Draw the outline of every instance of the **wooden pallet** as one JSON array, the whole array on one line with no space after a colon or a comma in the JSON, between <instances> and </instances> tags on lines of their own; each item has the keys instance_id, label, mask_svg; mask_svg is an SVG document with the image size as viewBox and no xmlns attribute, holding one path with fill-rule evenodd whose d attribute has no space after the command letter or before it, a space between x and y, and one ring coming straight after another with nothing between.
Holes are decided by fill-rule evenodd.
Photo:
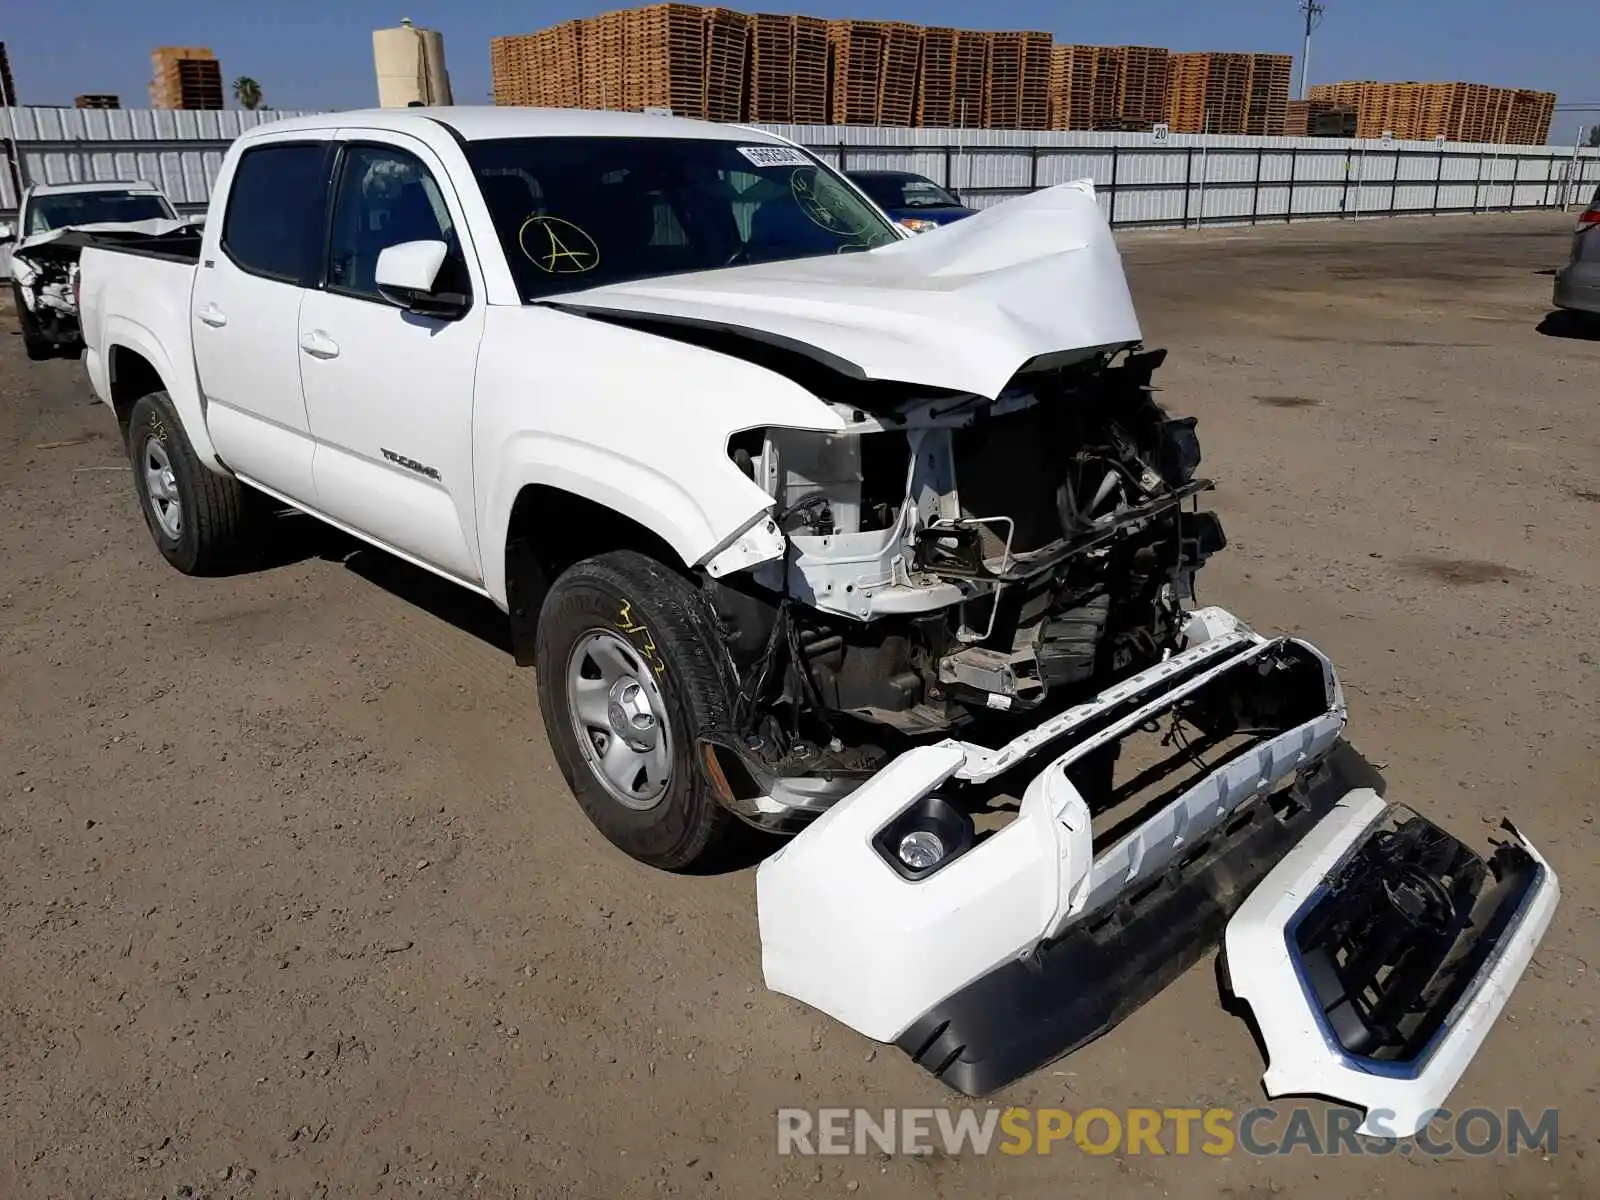
<instances>
[{"instance_id":1,"label":"wooden pallet","mask_svg":"<svg viewBox=\"0 0 1600 1200\"><path fill-rule=\"evenodd\" d=\"M985 98L984 125L989 128L1047 129L1050 119L1050 81L1053 38L1047 33L1032 31L1008 31L992 34L990 46Z\"/></svg>"},{"instance_id":2,"label":"wooden pallet","mask_svg":"<svg viewBox=\"0 0 1600 1200\"><path fill-rule=\"evenodd\" d=\"M1098 46L1075 44L1054 47L1052 77L1054 88L1051 105L1051 127L1059 129L1086 130L1093 128L1093 107L1096 71L1098 60Z\"/></svg>"},{"instance_id":3,"label":"wooden pallet","mask_svg":"<svg viewBox=\"0 0 1600 1200\"><path fill-rule=\"evenodd\" d=\"M1526 145L1544 145L1548 140L1556 99L1556 94L1528 89L1518 89L1513 97L1511 118L1507 136L1510 143Z\"/></svg>"},{"instance_id":4,"label":"wooden pallet","mask_svg":"<svg viewBox=\"0 0 1600 1200\"><path fill-rule=\"evenodd\" d=\"M916 123L919 127L948 128L955 124L953 109L956 50L958 30L947 27L931 27L923 29L921 62L916 103Z\"/></svg>"},{"instance_id":5,"label":"wooden pallet","mask_svg":"<svg viewBox=\"0 0 1600 1200\"><path fill-rule=\"evenodd\" d=\"M737 121L743 119L745 111L745 87L750 18L744 13L724 8L715 8L704 11L704 51L706 67L703 111L708 119L718 121Z\"/></svg>"},{"instance_id":6,"label":"wooden pallet","mask_svg":"<svg viewBox=\"0 0 1600 1200\"><path fill-rule=\"evenodd\" d=\"M794 79L796 19L793 15L756 14L751 17L750 74L747 116L751 121L785 123L794 121Z\"/></svg>"},{"instance_id":7,"label":"wooden pallet","mask_svg":"<svg viewBox=\"0 0 1600 1200\"><path fill-rule=\"evenodd\" d=\"M952 123L955 128L981 128L985 93L992 47L992 35L985 31L960 30L958 34L956 44L953 92L951 103Z\"/></svg>"},{"instance_id":8,"label":"wooden pallet","mask_svg":"<svg viewBox=\"0 0 1600 1200\"><path fill-rule=\"evenodd\" d=\"M1207 93L1211 55L1201 52L1173 53L1169 58L1168 77L1168 122L1173 132L1190 133L1204 132L1206 121Z\"/></svg>"},{"instance_id":9,"label":"wooden pallet","mask_svg":"<svg viewBox=\"0 0 1600 1200\"><path fill-rule=\"evenodd\" d=\"M1287 109L1292 82L1293 60L1289 55L1257 54L1252 56L1249 95L1245 116L1244 133L1256 136L1282 136L1287 118Z\"/></svg>"},{"instance_id":10,"label":"wooden pallet","mask_svg":"<svg viewBox=\"0 0 1600 1200\"><path fill-rule=\"evenodd\" d=\"M829 23L830 62L830 121L835 124L858 125L877 125L881 116L882 82L886 63L887 39L882 22L841 19Z\"/></svg>"},{"instance_id":11,"label":"wooden pallet","mask_svg":"<svg viewBox=\"0 0 1600 1200\"><path fill-rule=\"evenodd\" d=\"M1125 128L1148 131L1155 123L1166 121L1168 105L1167 91L1169 51L1163 48L1136 46L1124 47L1123 82L1116 115Z\"/></svg>"},{"instance_id":12,"label":"wooden pallet","mask_svg":"<svg viewBox=\"0 0 1600 1200\"><path fill-rule=\"evenodd\" d=\"M1114 46L1096 46L1091 105L1091 129L1105 129L1120 119L1125 86L1128 57L1126 47Z\"/></svg>"},{"instance_id":13,"label":"wooden pallet","mask_svg":"<svg viewBox=\"0 0 1600 1200\"><path fill-rule=\"evenodd\" d=\"M671 3L655 5L621 14L626 18L624 29L626 85L625 94L630 108L660 107L669 109L676 115L699 118L705 117L707 71L705 10L697 6Z\"/></svg>"},{"instance_id":14,"label":"wooden pallet","mask_svg":"<svg viewBox=\"0 0 1600 1200\"><path fill-rule=\"evenodd\" d=\"M826 124L829 119L828 69L829 55L828 22L821 18L802 15L795 17L794 66L793 71L793 121L802 124Z\"/></svg>"}]
</instances>

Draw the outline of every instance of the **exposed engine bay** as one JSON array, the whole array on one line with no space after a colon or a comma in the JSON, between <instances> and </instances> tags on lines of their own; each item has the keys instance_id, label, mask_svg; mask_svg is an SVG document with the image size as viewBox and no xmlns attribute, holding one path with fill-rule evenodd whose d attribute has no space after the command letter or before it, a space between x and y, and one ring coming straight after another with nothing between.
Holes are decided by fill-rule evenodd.
<instances>
[{"instance_id":1,"label":"exposed engine bay","mask_svg":"<svg viewBox=\"0 0 1600 1200\"><path fill-rule=\"evenodd\" d=\"M800 808L813 812L849 790L905 746L960 728L966 737L1006 736L1023 714L1032 723L1179 650L1196 571L1226 543L1219 519L1197 505L1211 482L1197 475L1200 453L1193 418L1171 418L1153 397L1152 377L1166 353L1132 350L1020 374L996 400L957 394L904 398L904 389L853 386L843 434L768 429L734 436L728 449L736 464L775 499L774 518L788 553L751 571L708 582L741 685L733 754L752 775L751 791L793 795Z\"/></svg>"}]
</instances>

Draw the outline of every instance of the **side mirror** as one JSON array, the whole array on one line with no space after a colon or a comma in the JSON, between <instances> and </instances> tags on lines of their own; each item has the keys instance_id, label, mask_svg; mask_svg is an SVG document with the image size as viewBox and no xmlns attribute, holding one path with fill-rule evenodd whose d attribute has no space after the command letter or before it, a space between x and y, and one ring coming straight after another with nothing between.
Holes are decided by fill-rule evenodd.
<instances>
[{"instance_id":1,"label":"side mirror","mask_svg":"<svg viewBox=\"0 0 1600 1200\"><path fill-rule=\"evenodd\" d=\"M8 244L16 241L16 230L15 225L9 222L0 222L0 244Z\"/></svg>"},{"instance_id":2,"label":"side mirror","mask_svg":"<svg viewBox=\"0 0 1600 1200\"><path fill-rule=\"evenodd\" d=\"M447 243L436 240L424 240L394 244L380 251L375 267L375 284L380 294L392 304L418 314L444 319L458 319L469 307L469 298L458 293L435 291L436 282L449 252Z\"/></svg>"}]
</instances>

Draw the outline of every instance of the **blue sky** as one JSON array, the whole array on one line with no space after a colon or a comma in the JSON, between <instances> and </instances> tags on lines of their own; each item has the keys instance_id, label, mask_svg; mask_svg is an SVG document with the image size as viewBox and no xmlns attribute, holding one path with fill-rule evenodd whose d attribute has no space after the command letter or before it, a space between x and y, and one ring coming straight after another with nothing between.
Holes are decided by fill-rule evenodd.
<instances>
[{"instance_id":1,"label":"blue sky","mask_svg":"<svg viewBox=\"0 0 1600 1200\"><path fill-rule=\"evenodd\" d=\"M208 45L219 55L227 79L246 73L261 82L268 103L278 108L342 108L369 105L376 101L369 31L397 23L402 14L442 32L457 103L489 102L488 38L529 31L569 18L604 11L601 4L461 0L453 4L407 0L264 0L205 4L187 0L9 0L0 11L0 39L7 43L23 104L69 104L77 92L115 92L130 106L146 104L150 49L163 44ZM1312 82L1352 78L1462 80L1555 90L1563 101L1600 101L1600 53L1596 53L1592 5L1573 0L1327 0L1329 13L1313 47ZM1176 49L1300 52L1296 0L1124 0L1107 4L1004 0L982 5L943 0L819 0L799 5L767 4L744 7L973 27L1050 30L1059 40L1163 45ZM1558 114L1552 140L1569 141L1579 122L1600 122L1600 114Z\"/></svg>"}]
</instances>

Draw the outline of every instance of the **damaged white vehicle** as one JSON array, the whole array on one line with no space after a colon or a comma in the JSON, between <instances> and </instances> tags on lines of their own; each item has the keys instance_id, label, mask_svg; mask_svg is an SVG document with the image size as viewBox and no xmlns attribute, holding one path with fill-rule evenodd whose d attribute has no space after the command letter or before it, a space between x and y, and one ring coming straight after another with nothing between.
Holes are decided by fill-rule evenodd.
<instances>
[{"instance_id":1,"label":"damaged white vehicle","mask_svg":"<svg viewBox=\"0 0 1600 1200\"><path fill-rule=\"evenodd\" d=\"M10 265L17 318L28 358L38 360L60 353L76 354L80 344L76 294L78 261L82 243L74 234L91 233L102 239L141 238L169 233L183 226L164 194L153 184L142 181L93 181L30 186L23 192L15 225L0 223L0 246L10 244Z\"/></svg>"},{"instance_id":2,"label":"damaged white vehicle","mask_svg":"<svg viewBox=\"0 0 1600 1200\"><path fill-rule=\"evenodd\" d=\"M757 870L766 982L907 1053L959 1090L988 1093L1100 1034L1223 939L1232 992L1257 1012L1274 1094L1315 1091L1365 1106L1371 1132L1408 1133L1450 1092L1548 925L1558 888L1547 863L1513 831L1482 857L1408 809L1379 800L1381 781L1342 740L1346 707L1333 666L1307 642L1260 636L1223 610L1195 606L1195 574L1226 542L1205 495L1195 423L1163 410L1115 246L1088 184L1058 186L909 240L853 186L799 147L756 131L627 114L454 109L341 114L280 122L245 134L227 154L205 230L84 251L81 281L89 376L123 427L146 520L165 558L189 574L230 569L248 549L260 497L291 504L493 600L508 614L517 660L534 666L550 743L581 806L606 837L640 861L675 870L703 863L740 822L796 836Z\"/></svg>"}]
</instances>

